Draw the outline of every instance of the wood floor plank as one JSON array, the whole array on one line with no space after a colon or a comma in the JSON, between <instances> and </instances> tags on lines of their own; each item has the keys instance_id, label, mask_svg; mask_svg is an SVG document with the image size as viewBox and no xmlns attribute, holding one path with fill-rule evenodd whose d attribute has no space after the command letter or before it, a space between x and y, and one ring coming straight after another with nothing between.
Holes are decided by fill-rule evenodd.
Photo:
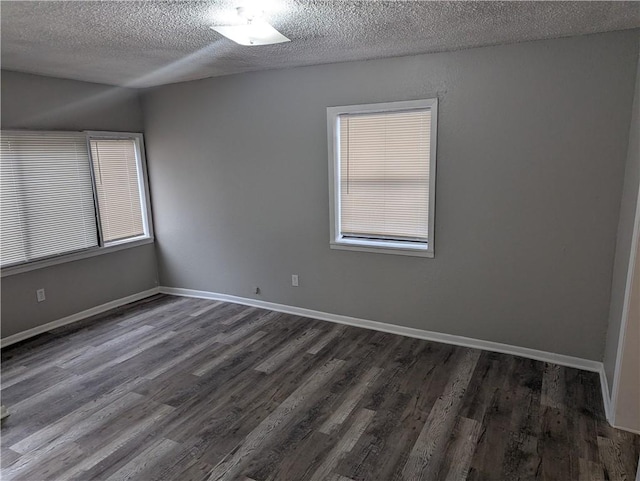
<instances>
[{"instance_id":1,"label":"wood floor plank","mask_svg":"<svg viewBox=\"0 0 640 481\"><path fill-rule=\"evenodd\" d=\"M153 326L142 325L134 329L127 331L122 334L103 344L90 350L86 350L83 354L61 363L57 365L65 370L79 366L86 367L88 363L95 363L103 353L111 354L115 348L122 348L130 343L136 343L141 338L148 336L150 331L154 330Z\"/></svg>"},{"instance_id":2,"label":"wood floor plank","mask_svg":"<svg viewBox=\"0 0 640 481\"><path fill-rule=\"evenodd\" d=\"M481 424L477 421L472 419L461 417L458 420L454 433L453 441L444 467L441 471L441 477L446 481L466 481L473 456L481 430ZM516 479L514 478L506 477L505 479Z\"/></svg>"},{"instance_id":3,"label":"wood floor plank","mask_svg":"<svg viewBox=\"0 0 640 481\"><path fill-rule=\"evenodd\" d=\"M178 326L191 325L196 326L211 316L215 316L222 307L215 308L208 312L199 316L192 317L191 314L200 310L203 306L207 304L206 300L196 299L192 302L186 304L179 309L149 318L143 323L158 329L168 329L176 331Z\"/></svg>"},{"instance_id":4,"label":"wood floor plank","mask_svg":"<svg viewBox=\"0 0 640 481\"><path fill-rule=\"evenodd\" d=\"M579 471L580 475L579 479L582 481L605 481L604 472L601 464L598 462L591 461L580 457L579 462Z\"/></svg>"},{"instance_id":5,"label":"wood floor plank","mask_svg":"<svg viewBox=\"0 0 640 481\"><path fill-rule=\"evenodd\" d=\"M308 399L305 410L299 413L289 427L287 436L281 436L273 440L266 450L256 454L247 466L247 474L256 479L265 480L294 479L308 479L316 469L316 461L328 455L333 446L350 426L350 422L344 422L344 429L336 433L334 438L325 435L317 431L318 427L328 418L332 411L332 406L337 405L335 401L343 397L351 386L353 377L353 369L343 369L332 379L330 388L319 391ZM309 356L303 358L312 365L316 362ZM250 421L253 414L250 410L244 420ZM362 366L358 366L355 370L362 373ZM235 425L228 428L235 432ZM271 396L277 403L277 397ZM287 373L291 373L293 369L289 369ZM229 444L226 449L232 449ZM239 424L243 423L242 419Z\"/></svg>"},{"instance_id":6,"label":"wood floor plank","mask_svg":"<svg viewBox=\"0 0 640 481\"><path fill-rule=\"evenodd\" d=\"M62 356L73 355L74 350L98 346L124 332L126 328L120 329L117 322L128 318L135 314L145 312L153 308L161 309L179 299L170 296L158 295L117 308L88 318L81 321L57 328L42 334L10 346L1 351L3 372L9 370L16 359L26 366L36 367L44 362L49 363L56 361Z\"/></svg>"},{"instance_id":7,"label":"wood floor plank","mask_svg":"<svg viewBox=\"0 0 640 481\"><path fill-rule=\"evenodd\" d=\"M202 342L195 344L176 357L169 359L153 368L150 372L144 374L144 378L150 380L154 379L168 371L181 365L187 360L204 351L204 350L215 351L215 349L211 349L212 346L218 342L214 338L206 339Z\"/></svg>"},{"instance_id":8,"label":"wood floor plank","mask_svg":"<svg viewBox=\"0 0 640 481\"><path fill-rule=\"evenodd\" d=\"M23 381L37 376L44 371L51 369L51 366L47 364L43 364L33 369L31 369L26 366L17 366L8 376L3 373L0 386L2 391L14 385Z\"/></svg>"},{"instance_id":9,"label":"wood floor plank","mask_svg":"<svg viewBox=\"0 0 640 481\"><path fill-rule=\"evenodd\" d=\"M249 385L247 379L253 380L252 372L258 374L259 385L264 386L262 382L264 375L250 368L264 358L263 351L267 351L269 344L274 341L269 336L258 340L248 348L236 350L235 355L211 371L201 376L185 375L161 379L157 382L147 383L136 391L149 396L150 399L177 407L186 406L201 405L221 396L227 399L230 393L235 393L239 389L246 392ZM222 358L229 352L222 351ZM195 411L197 417L199 412Z\"/></svg>"},{"instance_id":10,"label":"wood floor plank","mask_svg":"<svg viewBox=\"0 0 640 481\"><path fill-rule=\"evenodd\" d=\"M505 391L509 391L503 396L502 401L505 405L509 404L521 407L520 409L512 409L510 415L509 430L524 435L539 437L541 425L538 421L542 406L541 399L541 389L543 374L543 363L516 357L512 374L513 382L507 383Z\"/></svg>"},{"instance_id":11,"label":"wood floor plank","mask_svg":"<svg viewBox=\"0 0 640 481\"><path fill-rule=\"evenodd\" d=\"M66 384L56 384L25 398L11 403L14 412L25 412L30 410L37 405L46 405L46 402L52 398L64 393L68 390L68 386L75 382L79 383L82 377L83 376L72 374L67 380Z\"/></svg>"},{"instance_id":12,"label":"wood floor plank","mask_svg":"<svg viewBox=\"0 0 640 481\"><path fill-rule=\"evenodd\" d=\"M548 406L543 408L541 418L542 432L539 441L539 446L538 450L541 460L540 471L543 479L556 479L577 480L579 474L578 459L572 460L569 454L569 449L571 441L569 437L569 432L567 428L567 419L564 410ZM572 461L576 461L574 467Z\"/></svg>"},{"instance_id":13,"label":"wood floor plank","mask_svg":"<svg viewBox=\"0 0 640 481\"><path fill-rule=\"evenodd\" d=\"M630 481L633 479L625 468L624 463L622 459L620 447L615 442L610 439L598 436L598 441L601 463L605 470L605 479L626 480Z\"/></svg>"},{"instance_id":14,"label":"wood floor plank","mask_svg":"<svg viewBox=\"0 0 640 481\"><path fill-rule=\"evenodd\" d=\"M2 370L6 375L10 375L12 369L18 365L28 366L31 364L40 365L44 359L49 359L52 355L54 356L59 352L66 352L71 344L70 340L48 331L25 340L11 345L0 350L0 355L2 366Z\"/></svg>"},{"instance_id":15,"label":"wood floor plank","mask_svg":"<svg viewBox=\"0 0 640 481\"><path fill-rule=\"evenodd\" d=\"M561 366L548 363L545 363L544 373L542 386L541 403L542 405L558 409L562 409L564 405L564 387L565 385L563 377L564 371Z\"/></svg>"},{"instance_id":16,"label":"wood floor plank","mask_svg":"<svg viewBox=\"0 0 640 481\"><path fill-rule=\"evenodd\" d=\"M84 346L80 346L79 348L64 352L57 355L52 355L49 359L50 362L57 366L60 366L77 358L83 355L88 351L94 349L94 346L90 345L86 345Z\"/></svg>"},{"instance_id":17,"label":"wood floor plank","mask_svg":"<svg viewBox=\"0 0 640 481\"><path fill-rule=\"evenodd\" d=\"M159 405L150 416L137 423L130 426L119 434L117 438L104 445L99 449L93 452L71 468L67 470L60 475L61 479L70 479L83 473L121 447L127 444L133 438L143 431L152 428L156 421L165 416L174 409L169 406Z\"/></svg>"},{"instance_id":18,"label":"wood floor plank","mask_svg":"<svg viewBox=\"0 0 640 481\"><path fill-rule=\"evenodd\" d=\"M499 376L495 375L483 376L483 383L490 387L480 386L479 395L473 403L473 417L482 423L482 430L472 462L472 468L469 475L470 480L490 478L492 474L499 473L502 469L511 437L510 429L514 422L514 403L516 399L514 395L520 386L519 371L521 365L519 359L512 356L489 353L485 359L490 359L491 364L490 371L500 372ZM464 416L469 417L468 410L464 408L460 411ZM535 421L540 424L540 417L536 416ZM540 393L540 386L536 388Z\"/></svg>"},{"instance_id":19,"label":"wood floor plank","mask_svg":"<svg viewBox=\"0 0 640 481\"><path fill-rule=\"evenodd\" d=\"M268 466L266 462L252 470L250 474L255 478L265 481L276 481L280 479L309 479L340 439L340 433L336 433L332 436L328 436L316 430L314 423L303 420L294 431L295 438L288 437L278 446L271 446L268 453L276 459Z\"/></svg>"},{"instance_id":20,"label":"wood floor plank","mask_svg":"<svg viewBox=\"0 0 640 481\"><path fill-rule=\"evenodd\" d=\"M63 383L74 376L73 372L59 368L54 365L49 365L47 369L39 370L33 375L26 377L19 382L3 388L2 393L2 400L4 404L13 404L23 399L36 395L41 391Z\"/></svg>"},{"instance_id":21,"label":"wood floor plank","mask_svg":"<svg viewBox=\"0 0 640 481\"><path fill-rule=\"evenodd\" d=\"M598 447L599 457L602 461L602 449L600 449L601 443L600 437L610 440L616 454L619 459L625 473L635 472L638 461L638 454L640 451L640 436L634 434L629 432L616 429L612 427L605 421L598 423Z\"/></svg>"},{"instance_id":22,"label":"wood floor plank","mask_svg":"<svg viewBox=\"0 0 640 481\"><path fill-rule=\"evenodd\" d=\"M411 453L403 471L403 479L408 480L433 479L438 471L446 443L449 437L459 411L460 403L470 381L480 355L478 350L467 350L451 375L451 382L446 386L445 391L435 404L431 411Z\"/></svg>"},{"instance_id":23,"label":"wood floor plank","mask_svg":"<svg viewBox=\"0 0 640 481\"><path fill-rule=\"evenodd\" d=\"M433 406L449 382L450 374L459 358L455 354L459 350L451 346L441 344L427 343L419 350L414 350L411 354L411 360L402 358L402 363L379 380L371 395L371 401L362 405L379 410L372 423L371 436L368 447L363 444L363 451L352 456L354 463L346 467L344 461L340 472L358 479L368 479L378 477L391 480L400 479L402 471ZM400 347L407 346L405 351L410 352L410 343ZM388 366L387 371L392 367Z\"/></svg>"},{"instance_id":24,"label":"wood floor plank","mask_svg":"<svg viewBox=\"0 0 640 481\"><path fill-rule=\"evenodd\" d=\"M267 311L256 309L258 308L243 308L239 313L229 316L227 316L220 321L222 325L228 326L239 322L247 318L256 314L256 313L260 313L264 315L268 313Z\"/></svg>"},{"instance_id":25,"label":"wood floor plank","mask_svg":"<svg viewBox=\"0 0 640 481\"><path fill-rule=\"evenodd\" d=\"M8 362L2 361L2 372L0 378L0 388L2 388L6 383L10 383L14 378L20 378L14 382L19 382L25 378L21 376L30 369L24 364L19 364L10 361ZM45 369L45 366L37 366L41 369ZM8 387L12 384L7 384Z\"/></svg>"},{"instance_id":26,"label":"wood floor plank","mask_svg":"<svg viewBox=\"0 0 640 481\"><path fill-rule=\"evenodd\" d=\"M161 439L153 444L113 474L106 478L106 481L126 481L138 478L143 477L145 472L150 469L155 465L170 452L178 448L180 444L173 441L165 439Z\"/></svg>"},{"instance_id":27,"label":"wood floor plank","mask_svg":"<svg viewBox=\"0 0 640 481\"><path fill-rule=\"evenodd\" d=\"M322 366L308 379L271 414L265 418L255 430L251 432L232 454L216 466L207 481L230 480L236 476L249 455L272 437L278 433L279 429L290 417L296 413L307 397L324 385L345 362L340 360L332 360Z\"/></svg>"},{"instance_id":28,"label":"wood floor plank","mask_svg":"<svg viewBox=\"0 0 640 481\"><path fill-rule=\"evenodd\" d=\"M37 464L47 465L56 464L54 460L63 457L68 445L79 444L75 442L83 436L96 429L137 402L141 401L141 396L132 393L128 393L86 419L82 422L68 427L55 438L49 436L45 439L32 436L26 439L30 444L23 442L12 446L13 451L25 453L3 473L3 477L22 476L33 466Z\"/></svg>"},{"instance_id":29,"label":"wood floor plank","mask_svg":"<svg viewBox=\"0 0 640 481\"><path fill-rule=\"evenodd\" d=\"M538 453L538 439L523 432L509 432L509 440L505 452L503 460L503 467L502 471L504 479L535 479L539 474L541 467L541 459Z\"/></svg>"},{"instance_id":30,"label":"wood floor plank","mask_svg":"<svg viewBox=\"0 0 640 481\"><path fill-rule=\"evenodd\" d=\"M345 332L346 326L342 325L336 325L333 329L307 350L307 353L314 355L319 353L323 348L334 341L337 337L341 336Z\"/></svg>"},{"instance_id":31,"label":"wood floor plank","mask_svg":"<svg viewBox=\"0 0 640 481\"><path fill-rule=\"evenodd\" d=\"M92 389L88 389L81 384L70 386L71 391L68 397L56 397L55 402L46 401L32 408L20 410L12 406L10 410L14 413L3 421L1 442L3 446L12 445L31 438L40 439L51 439L57 436L69 426L81 421L95 412L124 396L145 380L139 377L131 377L127 379L117 376L113 379L113 386L108 385L103 389L98 385Z\"/></svg>"},{"instance_id":32,"label":"wood floor plank","mask_svg":"<svg viewBox=\"0 0 640 481\"><path fill-rule=\"evenodd\" d=\"M142 481L163 481L167 480L194 481L202 481L208 477L214 466L204 462L196 456L191 455L191 449L181 444L182 448L179 452L170 452L151 469L145 475Z\"/></svg>"},{"instance_id":33,"label":"wood floor plank","mask_svg":"<svg viewBox=\"0 0 640 481\"><path fill-rule=\"evenodd\" d=\"M14 451L9 448L2 448L0 451L0 468L4 468L16 462L21 456L21 454Z\"/></svg>"},{"instance_id":34,"label":"wood floor plank","mask_svg":"<svg viewBox=\"0 0 640 481\"><path fill-rule=\"evenodd\" d=\"M582 371L576 370L567 370L566 377L567 388L566 393L566 398L571 400L567 414L569 418L568 429L570 429L572 438L584 440L574 444L573 455L580 459L599 464L600 460L597 441L598 431L597 427L600 417L600 403L598 397L594 395L593 391L599 391L600 387L593 384L589 376L584 376ZM593 404L594 399L599 401Z\"/></svg>"},{"instance_id":35,"label":"wood floor plank","mask_svg":"<svg viewBox=\"0 0 640 481\"><path fill-rule=\"evenodd\" d=\"M75 389L79 390L83 390L83 384L102 375L109 369L167 340L176 336L175 332L169 331L143 342L136 346L131 348L119 356L101 364L87 372L80 375L73 375L68 378L66 383L57 384L38 393L22 400L13 405L14 410L22 412L31 410L40 405L46 405L54 402L61 403L68 399L80 399L75 396Z\"/></svg>"},{"instance_id":36,"label":"wood floor plank","mask_svg":"<svg viewBox=\"0 0 640 481\"><path fill-rule=\"evenodd\" d=\"M184 413L166 435L173 439L183 441L193 446L187 454L215 465L242 441L259 423L263 419L270 414L297 389L302 382L312 375L318 364L316 359L307 357L287 370L279 370L269 376L270 383L263 382L267 375L253 370L241 371L239 375L233 374L233 381L225 384L224 394L216 396L216 401L207 413L194 414L190 403L180 407L177 413ZM307 425L311 419L321 415L323 407L329 405L336 385L340 385L347 373L343 369L332 381L334 388L320 391L307 399L306 403L308 411L298 416L299 425ZM309 408L315 405L321 409ZM198 425L194 430L193 425Z\"/></svg>"},{"instance_id":37,"label":"wood floor plank","mask_svg":"<svg viewBox=\"0 0 640 481\"><path fill-rule=\"evenodd\" d=\"M217 341L221 343L230 345L235 343L249 334L258 329L265 324L277 318L282 314L275 312L269 312L256 317L252 317L250 321L242 324L240 327L230 332L219 334L217 337Z\"/></svg>"},{"instance_id":38,"label":"wood floor plank","mask_svg":"<svg viewBox=\"0 0 640 481\"><path fill-rule=\"evenodd\" d=\"M0 475L3 479L33 481L82 481L128 479L140 481L202 481L213 479L260 481L308 481L489 480L633 480L640 453L640 436L610 428L605 418L598 374L517 357L409 338L219 301L158 295L51 331L1 350L3 404L9 403L10 416L3 420L0 435Z\"/></svg>"},{"instance_id":39,"label":"wood floor plank","mask_svg":"<svg viewBox=\"0 0 640 481\"><path fill-rule=\"evenodd\" d=\"M169 298L169 303L165 303L155 307L151 310L138 313L123 320L118 323L119 325L127 327L135 325L139 323L143 324L150 321L169 317L175 313L179 313L182 308L192 303L192 300L187 298Z\"/></svg>"},{"instance_id":40,"label":"wood floor plank","mask_svg":"<svg viewBox=\"0 0 640 481\"><path fill-rule=\"evenodd\" d=\"M221 343L231 345L236 343L240 340L258 330L263 325L277 318L280 314L276 312L271 312L257 316L251 316L249 320L243 323L238 327L230 331L220 333L216 335L216 341Z\"/></svg>"},{"instance_id":41,"label":"wood floor plank","mask_svg":"<svg viewBox=\"0 0 640 481\"><path fill-rule=\"evenodd\" d=\"M239 352L244 350L265 336L267 332L261 331L257 331L257 332L217 355L198 367L193 373L195 376L202 376L217 367L236 356Z\"/></svg>"},{"instance_id":42,"label":"wood floor plank","mask_svg":"<svg viewBox=\"0 0 640 481\"><path fill-rule=\"evenodd\" d=\"M254 477L264 480L297 479L307 479L312 476L317 466L329 453L350 425L349 420L345 421L332 435L326 435L317 431L343 401L352 387L371 367L368 353L363 356L359 355L348 355L347 368L341 372L340 377L336 379L331 390L312 404L306 414L298 418L298 423L285 442L272 445L271 457L276 457L282 461L258 460L258 469L253 471ZM369 430L364 435L366 442L360 443L348 457L341 460L340 473L354 473L357 468L353 468L352 464L361 465L362 457L370 459L364 450L373 435ZM386 364L388 360L395 359L397 351L394 347L401 348L402 343L394 346L392 342L391 350L387 344L375 359L376 363ZM376 398L382 395L377 386L374 390L369 390L362 399L361 406L365 408L380 404ZM322 350L317 356L331 356L333 349ZM380 384L392 379L392 375L380 376ZM396 384L388 383L390 392L397 389ZM366 474L358 474L357 479L369 479ZM374 478L384 479L377 472ZM379 417L375 417L371 425L374 425ZM266 463L272 463L271 469Z\"/></svg>"},{"instance_id":43,"label":"wood floor plank","mask_svg":"<svg viewBox=\"0 0 640 481\"><path fill-rule=\"evenodd\" d=\"M279 367L317 337L321 331L314 329L309 330L306 330L298 337L290 341L281 349L276 352L257 366L254 368L258 371L269 374Z\"/></svg>"},{"instance_id":44,"label":"wood floor plank","mask_svg":"<svg viewBox=\"0 0 640 481\"><path fill-rule=\"evenodd\" d=\"M35 452L37 456L42 456L53 450L58 446L75 440L101 425L142 399L143 397L135 393L130 392L116 398L104 407L81 419L79 418L87 412L86 408L72 413L60 421L37 432L10 447L15 451L22 454ZM95 410L95 403L90 409Z\"/></svg>"},{"instance_id":45,"label":"wood floor plank","mask_svg":"<svg viewBox=\"0 0 640 481\"><path fill-rule=\"evenodd\" d=\"M196 317L206 313L213 309L218 307L223 304L223 303L219 301L215 301L189 314L190 317Z\"/></svg>"},{"instance_id":46,"label":"wood floor plank","mask_svg":"<svg viewBox=\"0 0 640 481\"><path fill-rule=\"evenodd\" d=\"M244 310L244 307L231 304L223 303L215 308L197 316L191 316L191 313L196 312L201 305L195 306L187 312L186 310L179 311L158 321L149 322L150 324L159 329L169 329L183 332L194 329L202 329L214 335L224 331L226 327L220 322L231 315Z\"/></svg>"},{"instance_id":47,"label":"wood floor plank","mask_svg":"<svg viewBox=\"0 0 640 481\"><path fill-rule=\"evenodd\" d=\"M384 370L377 367L373 367L368 370L352 389L348 392L344 401L334 412L330 418L320 427L319 431L325 434L330 434L334 429L345 421L361 400L365 393L381 374Z\"/></svg>"},{"instance_id":48,"label":"wood floor plank","mask_svg":"<svg viewBox=\"0 0 640 481\"><path fill-rule=\"evenodd\" d=\"M321 481L329 477L342 458L351 451L362 435L375 415L375 412L367 409L362 409L356 414L350 427L331 452L326 457L322 464L320 465L309 481Z\"/></svg>"},{"instance_id":49,"label":"wood floor plank","mask_svg":"<svg viewBox=\"0 0 640 481\"><path fill-rule=\"evenodd\" d=\"M333 474L327 477L326 480L327 481L354 481L353 479L349 478L346 477L336 473L333 473Z\"/></svg>"},{"instance_id":50,"label":"wood floor plank","mask_svg":"<svg viewBox=\"0 0 640 481\"><path fill-rule=\"evenodd\" d=\"M87 373L87 375L93 374L97 372L103 371L116 365L124 362L140 354L145 351L154 347L178 335L173 331L169 331L149 339L129 349L119 356L109 360L107 362L97 366L92 370Z\"/></svg>"},{"instance_id":51,"label":"wood floor plank","mask_svg":"<svg viewBox=\"0 0 640 481\"><path fill-rule=\"evenodd\" d=\"M45 459L41 462L33 463L26 465L21 465L21 471L15 471L12 466L2 471L2 481L9 481L17 480L24 481L57 481L65 478L59 477L59 473L80 462L88 454L78 444L74 443L63 444L56 452L56 455Z\"/></svg>"},{"instance_id":52,"label":"wood floor plank","mask_svg":"<svg viewBox=\"0 0 640 481\"><path fill-rule=\"evenodd\" d=\"M483 352L479 359L475 374L464 397L460 415L477 421L483 423L487 414L491 413L493 405L501 390L508 391L510 388L503 389L509 378L515 376L515 364L507 355ZM511 416L511 410L507 415ZM541 389L538 387L537 392Z\"/></svg>"}]
</instances>

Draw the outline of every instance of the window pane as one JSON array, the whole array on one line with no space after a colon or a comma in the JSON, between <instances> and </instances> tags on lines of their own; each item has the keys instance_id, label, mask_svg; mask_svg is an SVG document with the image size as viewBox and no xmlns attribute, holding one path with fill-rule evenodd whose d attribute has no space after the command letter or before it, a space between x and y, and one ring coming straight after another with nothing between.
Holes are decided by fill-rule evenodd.
<instances>
[{"instance_id":1,"label":"window pane","mask_svg":"<svg viewBox=\"0 0 640 481\"><path fill-rule=\"evenodd\" d=\"M5 266L76 251L98 245L90 167L86 145L86 137L83 133L3 132L0 144L1 208L1 264Z\"/></svg>"},{"instance_id":2,"label":"window pane","mask_svg":"<svg viewBox=\"0 0 640 481\"><path fill-rule=\"evenodd\" d=\"M90 142L103 239L105 243L145 235L145 230L141 199L136 141L132 139L92 139Z\"/></svg>"},{"instance_id":3,"label":"window pane","mask_svg":"<svg viewBox=\"0 0 640 481\"><path fill-rule=\"evenodd\" d=\"M341 232L343 236L406 240L427 241L428 231L431 112L427 110L418 110L361 114L343 114L339 116L340 128L340 194L341 210L340 214Z\"/></svg>"}]
</instances>

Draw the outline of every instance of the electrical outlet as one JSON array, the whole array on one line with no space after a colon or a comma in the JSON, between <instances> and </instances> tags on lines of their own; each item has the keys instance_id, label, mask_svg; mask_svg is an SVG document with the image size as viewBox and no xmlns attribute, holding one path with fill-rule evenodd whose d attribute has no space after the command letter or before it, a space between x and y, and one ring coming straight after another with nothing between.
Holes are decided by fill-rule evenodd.
<instances>
[{"instance_id":1,"label":"electrical outlet","mask_svg":"<svg viewBox=\"0 0 640 481\"><path fill-rule=\"evenodd\" d=\"M292 286L296 286L295 287L299 286L299 282L298 275L296 274L292 274Z\"/></svg>"},{"instance_id":2,"label":"electrical outlet","mask_svg":"<svg viewBox=\"0 0 640 481\"><path fill-rule=\"evenodd\" d=\"M37 301L40 302L41 302L45 301L46 297L45 294L45 289L43 288L36 290Z\"/></svg>"}]
</instances>

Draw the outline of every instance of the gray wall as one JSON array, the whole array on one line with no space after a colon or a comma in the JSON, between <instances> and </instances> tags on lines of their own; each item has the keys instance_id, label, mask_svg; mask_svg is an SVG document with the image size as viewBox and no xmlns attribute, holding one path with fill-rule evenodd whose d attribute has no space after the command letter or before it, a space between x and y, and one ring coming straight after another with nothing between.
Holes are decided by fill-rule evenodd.
<instances>
[{"instance_id":1,"label":"gray wall","mask_svg":"<svg viewBox=\"0 0 640 481\"><path fill-rule=\"evenodd\" d=\"M638 63L633 106L633 113L631 122L622 198L618 225L609 317L609 324L607 333L604 357L604 364L610 392L613 386L614 375L620 331L632 242L640 178L640 58Z\"/></svg>"},{"instance_id":2,"label":"gray wall","mask_svg":"<svg viewBox=\"0 0 640 481\"><path fill-rule=\"evenodd\" d=\"M154 244L151 244L2 278L1 289L2 338L111 301L152 288L158 284ZM119 89L107 86L3 71L1 79L2 129L97 130L130 131L143 132L142 114L136 91ZM37 304L35 290L42 287L46 288L47 300Z\"/></svg>"},{"instance_id":3,"label":"gray wall","mask_svg":"<svg viewBox=\"0 0 640 481\"><path fill-rule=\"evenodd\" d=\"M612 270L638 50L638 31L622 32L428 55L261 72L171 85L148 91L143 98L161 284L252 297L253 286L260 286L264 300L402 325L529 347L601 361L609 309ZM435 259L330 250L329 221L325 111L327 106L414 99L436 95L440 98ZM300 274L300 287L290 287L291 273Z\"/></svg>"}]
</instances>

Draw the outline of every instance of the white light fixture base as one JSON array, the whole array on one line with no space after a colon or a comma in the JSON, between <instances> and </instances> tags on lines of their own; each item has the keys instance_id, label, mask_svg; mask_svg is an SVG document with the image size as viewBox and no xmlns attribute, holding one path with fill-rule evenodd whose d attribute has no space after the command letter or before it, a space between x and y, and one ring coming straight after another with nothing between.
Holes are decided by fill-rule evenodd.
<instances>
[{"instance_id":1,"label":"white light fixture base","mask_svg":"<svg viewBox=\"0 0 640 481\"><path fill-rule=\"evenodd\" d=\"M239 44L245 46L251 46L266 45L289 42L290 40L279 32L268 23L260 20L251 20L247 24L230 26L212 26L211 28L222 35Z\"/></svg>"}]
</instances>

